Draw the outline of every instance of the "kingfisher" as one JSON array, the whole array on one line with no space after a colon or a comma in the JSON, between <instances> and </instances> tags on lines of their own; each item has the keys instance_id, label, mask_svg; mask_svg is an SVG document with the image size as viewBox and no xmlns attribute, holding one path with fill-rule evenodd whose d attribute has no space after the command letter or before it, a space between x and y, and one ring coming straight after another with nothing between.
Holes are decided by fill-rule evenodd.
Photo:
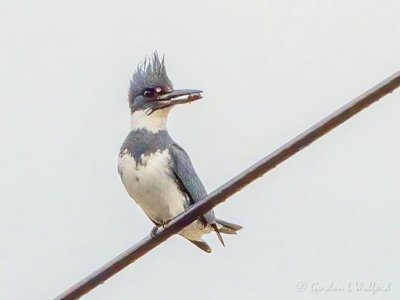
<instances>
[{"instance_id":1,"label":"kingfisher","mask_svg":"<svg viewBox=\"0 0 400 300\"><path fill-rule=\"evenodd\" d=\"M139 64L132 77L130 83L128 99L131 115L131 128L120 150L118 162L118 170L123 184L128 193L142 209L147 216L155 225L151 231L153 237L159 228L165 226L176 216L207 196L207 192L193 166L190 158L183 148L172 139L167 130L167 121L170 110L176 105L193 102L202 98L202 90L190 89L174 89L172 83L167 75L164 56L161 60L155 51L151 56L145 59L143 63ZM202 236L214 231L221 243L225 246L221 233L228 234L235 234L242 226L221 220L216 217L212 209L179 232L180 235L207 253L211 253L211 248L207 242L203 240Z\"/></svg>"}]
</instances>

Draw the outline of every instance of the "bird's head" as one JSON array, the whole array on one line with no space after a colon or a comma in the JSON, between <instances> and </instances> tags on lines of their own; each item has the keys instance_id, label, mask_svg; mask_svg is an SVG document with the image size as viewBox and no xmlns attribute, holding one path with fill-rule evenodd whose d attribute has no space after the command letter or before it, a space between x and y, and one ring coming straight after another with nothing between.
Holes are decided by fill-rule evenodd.
<instances>
[{"instance_id":1,"label":"bird's head","mask_svg":"<svg viewBox=\"0 0 400 300\"><path fill-rule=\"evenodd\" d=\"M164 58L160 59L156 51L150 58L146 58L144 62L138 66L134 74L130 83L129 96L129 104L132 116L132 127L136 126L137 128L146 127L141 123L145 122L150 127L152 126L148 122L159 123L164 120L165 122L169 111L174 105L188 103L202 98L200 90L188 89L180 89L174 90L166 71Z\"/></svg>"}]
</instances>

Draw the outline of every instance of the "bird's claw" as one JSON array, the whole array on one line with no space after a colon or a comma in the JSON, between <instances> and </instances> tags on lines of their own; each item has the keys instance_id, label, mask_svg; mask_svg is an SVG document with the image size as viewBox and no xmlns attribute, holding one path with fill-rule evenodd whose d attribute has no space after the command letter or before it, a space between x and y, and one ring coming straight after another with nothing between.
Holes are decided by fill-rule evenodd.
<instances>
[{"instance_id":1,"label":"bird's claw","mask_svg":"<svg viewBox=\"0 0 400 300\"><path fill-rule=\"evenodd\" d=\"M150 235L153 239L154 238L157 232L160 227L161 226L157 225L153 227L150 233Z\"/></svg>"},{"instance_id":2,"label":"bird's claw","mask_svg":"<svg viewBox=\"0 0 400 300\"><path fill-rule=\"evenodd\" d=\"M164 228L165 228L170 221L169 219L168 221L164 221L160 222L160 224L154 226L151 231L150 234L151 237L154 238L156 234L161 227Z\"/></svg>"}]
</instances>

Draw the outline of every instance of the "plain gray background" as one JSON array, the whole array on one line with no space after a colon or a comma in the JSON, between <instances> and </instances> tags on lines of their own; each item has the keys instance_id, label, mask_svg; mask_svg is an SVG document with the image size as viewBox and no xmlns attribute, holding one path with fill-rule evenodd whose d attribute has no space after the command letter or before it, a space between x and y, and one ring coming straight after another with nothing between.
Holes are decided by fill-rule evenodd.
<instances>
[{"instance_id":1,"label":"plain gray background","mask_svg":"<svg viewBox=\"0 0 400 300\"><path fill-rule=\"evenodd\" d=\"M176 107L170 116L169 127L171 134L190 154L199 174L210 192L245 168L348 101L398 70L400 66L400 2L395 0L311 1L0 1L0 100L0 179L1 183L0 238L0 299L50 299L148 234L152 224L125 192L116 169L118 150L129 129L129 111L126 99L130 77L137 64L156 49L166 55L168 73L176 88L196 88L204 90L205 99L191 105ZM400 94L398 90L349 121L239 193L216 209L218 216L245 226L238 236L226 237L226 248L222 248L214 235L207 237L213 248L212 255L205 254L180 237L174 237L90 293L86 299L400 299L399 185L400 149L399 134ZM314 291L312 287L346 286L356 281L390 288L373 296L369 291Z\"/></svg>"}]
</instances>

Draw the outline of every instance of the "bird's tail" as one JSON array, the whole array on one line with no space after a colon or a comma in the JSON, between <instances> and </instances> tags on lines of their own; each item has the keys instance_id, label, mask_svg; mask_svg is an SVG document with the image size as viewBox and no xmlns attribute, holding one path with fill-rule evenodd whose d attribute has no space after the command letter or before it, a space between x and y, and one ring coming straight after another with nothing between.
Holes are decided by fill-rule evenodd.
<instances>
[{"instance_id":1,"label":"bird's tail","mask_svg":"<svg viewBox=\"0 0 400 300\"><path fill-rule=\"evenodd\" d=\"M216 223L219 225L218 228L220 233L229 234L236 234L237 232L243 228L243 226L228 222L220 219L216 219Z\"/></svg>"},{"instance_id":2,"label":"bird's tail","mask_svg":"<svg viewBox=\"0 0 400 300\"><path fill-rule=\"evenodd\" d=\"M237 232L238 231L244 227L241 226L236 224L221 220L222 219L216 219L216 223L211 224L211 225L216 233L218 238L223 246L225 246L224 241L221 235L221 233L228 234L236 234Z\"/></svg>"},{"instance_id":3,"label":"bird's tail","mask_svg":"<svg viewBox=\"0 0 400 300\"><path fill-rule=\"evenodd\" d=\"M216 233L219 239L223 246L225 246L221 233L226 234L236 234L239 230L243 228L242 226L225 221L218 219L216 219L214 223L211 224L211 226ZM211 253L211 248L205 241L200 238L194 240L189 238L184 235L183 236L195 245L204 251L208 253Z\"/></svg>"}]
</instances>

